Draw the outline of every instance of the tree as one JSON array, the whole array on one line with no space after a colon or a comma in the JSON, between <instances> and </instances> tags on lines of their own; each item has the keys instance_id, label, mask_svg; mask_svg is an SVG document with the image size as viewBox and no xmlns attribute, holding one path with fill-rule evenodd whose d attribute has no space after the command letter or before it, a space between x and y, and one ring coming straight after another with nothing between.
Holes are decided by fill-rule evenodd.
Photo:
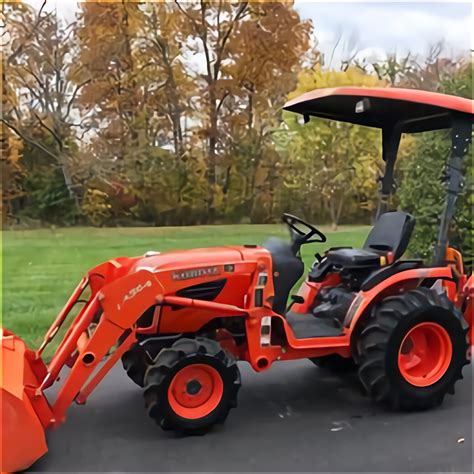
<instances>
[{"instance_id":1,"label":"tree","mask_svg":"<svg viewBox=\"0 0 474 474\"><path fill-rule=\"evenodd\" d=\"M409 159L405 160L402 165L403 179L398 194L400 201L401 208L415 216L417 220L414 234L410 243L410 252L419 257L426 258L430 256L436 237L436 230L443 203L444 190L441 180L444 168L449 152L449 142L446 132L425 132L417 137L412 154Z\"/></svg>"},{"instance_id":2,"label":"tree","mask_svg":"<svg viewBox=\"0 0 474 474\"><path fill-rule=\"evenodd\" d=\"M249 14L248 2L220 2L216 5L203 0L197 2L185 4L176 0L176 5L187 19L192 27L193 34L198 41L194 43L195 52L203 54L205 65L205 71L198 76L203 80L205 85L200 98L201 108L204 112L201 119L203 123L206 140L207 164L206 174L209 190L207 201L207 209L211 220L215 215L215 196L218 190L217 161L219 138L219 129L218 124L220 111L226 99L231 93L225 88L226 79L222 73L226 63L232 60L229 54L229 43L235 33L239 22Z\"/></svg>"},{"instance_id":3,"label":"tree","mask_svg":"<svg viewBox=\"0 0 474 474\"><path fill-rule=\"evenodd\" d=\"M139 98L139 89L137 83L137 71L133 49L133 42L137 34L139 21L139 13L137 4L88 2L81 4L75 34L79 40L74 59L81 67L88 80L78 96L77 104L83 114L88 111L87 120L93 129L104 135L113 149L113 155L109 158L119 159L124 155L129 141L136 138L133 123L136 117Z\"/></svg>"},{"instance_id":4,"label":"tree","mask_svg":"<svg viewBox=\"0 0 474 474\"><path fill-rule=\"evenodd\" d=\"M2 4L8 35L2 57L2 203L8 213L57 223L74 222L80 214L96 226L136 219L153 224L191 224L225 221L274 222L282 211L292 211L313 220L329 219L335 228L341 221L368 219L376 205L378 194L377 177L383 172L378 131L315 119L302 128L294 115L282 115L281 108L287 99L319 87L350 85L415 87L472 96L472 65L444 58L439 47L434 47L425 62L411 55L400 58L394 54L378 64L346 63L341 71L323 70L316 41L312 40L312 22L302 21L290 2L201 1L188 3L176 2L85 2L80 4L75 22L65 24L43 6L37 10L19 3ZM423 215L422 205L433 216L439 198L437 187L429 188L437 195L424 203L418 185L436 165L416 160L421 150L436 157L444 139L403 139L398 167L413 187L403 189L402 203ZM471 196L467 194L460 199L461 208L456 234L464 246L471 233L469 207ZM421 224L422 239L429 236ZM425 172L416 175L417 164Z\"/></svg>"},{"instance_id":5,"label":"tree","mask_svg":"<svg viewBox=\"0 0 474 474\"><path fill-rule=\"evenodd\" d=\"M188 190L199 188L191 183L199 177L198 168L192 147L184 126L192 111L191 104L195 90L184 65L182 45L188 39L189 21L174 4L148 4L139 8L136 4L120 3L110 4L89 3L82 4L78 32L81 43L77 58L90 72L92 80L83 90L78 102L92 108L91 121L98 132L92 137L91 162L96 164L96 172L88 185L108 195L114 214L132 213L136 216L160 223L165 214L173 212L176 217L180 207L187 208L189 204ZM88 211L92 207L89 198ZM99 196L97 192L89 196Z\"/></svg>"},{"instance_id":6,"label":"tree","mask_svg":"<svg viewBox=\"0 0 474 474\"><path fill-rule=\"evenodd\" d=\"M347 206L353 198L364 202L366 207L373 208L377 193L377 178L383 170L380 149L380 135L376 130L353 125L313 118L307 125L300 125L296 116L288 113L286 120L290 135L285 166L285 186L295 191L297 190L302 203L312 203L306 206L308 217L314 217L314 203L322 203L323 207L330 219L333 229L336 229L342 216L347 213ZM331 86L355 85L372 87L386 85L374 76L366 74L355 68L349 68L345 71L326 71L317 66L313 69L300 72L298 87L289 97L292 98L310 90Z\"/></svg>"},{"instance_id":7,"label":"tree","mask_svg":"<svg viewBox=\"0 0 474 474\"><path fill-rule=\"evenodd\" d=\"M191 27L187 19L174 3L162 3L158 4L150 3L143 12L140 33L137 39L137 60L141 64L144 87L143 99L146 131L147 136L151 138L151 144L156 144L158 134L169 130L172 136L165 138L172 143L174 154L178 159L185 154L185 133L183 119L187 119L191 111L191 102L194 92L194 85L184 63L183 54L183 46L191 32Z\"/></svg>"},{"instance_id":8,"label":"tree","mask_svg":"<svg viewBox=\"0 0 474 474\"><path fill-rule=\"evenodd\" d=\"M280 95L278 102L288 93L284 86L275 94L280 79L291 85L295 70L308 46L310 24L301 21L291 4L271 3L223 2L212 3L204 1L185 4L177 1L176 4L191 25L196 41L188 43L187 48L202 56L205 65L202 72L198 72L196 78L202 85L198 104L201 112L197 117L203 129L205 142L208 190L207 211L211 220L216 216L219 206L227 207L231 199L229 192L234 168L230 162L229 143L235 143L231 134L240 133L241 139L254 124L259 102L272 97L272 92L264 93L263 87L270 89L274 83L273 97ZM258 154L253 156L256 170L259 162ZM254 144L259 142L247 135L245 139ZM283 46L287 52L284 56L278 55ZM266 110L274 104L266 100ZM263 129L256 133L263 134Z\"/></svg>"},{"instance_id":9,"label":"tree","mask_svg":"<svg viewBox=\"0 0 474 474\"><path fill-rule=\"evenodd\" d=\"M2 102L2 120L0 126L0 143L1 151L0 162L2 179L1 186L2 202L1 200L2 220L4 224L14 213L14 203L24 195L22 180L24 176L24 171L21 161L21 154L23 147L23 143L19 136L5 124L12 118L12 110L18 106L18 92L15 86L14 79L7 71L7 66L21 51L29 41L31 34L21 37L17 28L12 27L6 20L12 17L25 18L32 15L32 9L22 3L8 4L1 2L0 19L4 33L2 39L1 78Z\"/></svg>"},{"instance_id":10,"label":"tree","mask_svg":"<svg viewBox=\"0 0 474 474\"><path fill-rule=\"evenodd\" d=\"M251 220L264 221L273 221L275 217L277 189L281 181L278 171L280 156L274 145L274 134L281 122L281 109L289 92L295 88L297 83L297 73L310 46L311 23L301 20L290 4L273 3L252 4L248 18L238 25L237 33L228 46L234 61L225 69L230 78L226 86L229 96L222 109L221 126L223 133L220 139L222 150L221 154L224 172L222 182L223 208L227 214L237 207L241 216L250 216ZM279 54L283 47L285 54Z\"/></svg>"},{"instance_id":11,"label":"tree","mask_svg":"<svg viewBox=\"0 0 474 474\"><path fill-rule=\"evenodd\" d=\"M136 126L140 102L140 87L137 80L138 71L133 50L133 43L137 36L140 20L140 12L137 4L121 2L112 3L94 2L80 3L74 32L78 42L74 60L82 66L82 74L88 76L89 80L80 91L76 101L77 107L83 117L82 122L88 130L92 131L89 138L88 155L82 155L88 175L85 179L86 193L82 209L84 216L94 215L94 225L101 219L129 213L129 200L134 201L133 193L123 170L125 161L130 151L139 148L140 134ZM103 213L105 205L110 205L110 212ZM93 212L95 202L97 206L97 212Z\"/></svg>"},{"instance_id":12,"label":"tree","mask_svg":"<svg viewBox=\"0 0 474 474\"><path fill-rule=\"evenodd\" d=\"M450 152L450 135L444 131L423 133L414 140L413 153L405 160L403 168L403 179L399 194L402 208L418 217L414 235L411 241L409 249L412 254L428 259L432 257L434 244L436 242L439 219L444 200L445 192L442 180L443 174ZM465 161L465 182L464 191L458 201L455 221L451 230L451 243L456 247L462 250L467 265L471 267L474 253L472 221L474 174L473 162L468 152ZM461 61L457 63L457 69L453 74L451 61L444 61L440 59L437 65L446 64L451 73L439 72L440 81L435 89L441 92L472 98L472 63Z\"/></svg>"},{"instance_id":13,"label":"tree","mask_svg":"<svg viewBox=\"0 0 474 474\"><path fill-rule=\"evenodd\" d=\"M75 130L74 105L78 92L89 82L88 78L77 79L81 72L81 66L72 60L75 45L72 35L73 24L66 25L52 12L45 12L42 7L38 12L30 8L28 15L19 15L13 9L7 20L9 26L19 39L20 44L10 56L6 66L8 74L12 77L17 90L21 92L21 100L11 108L8 115L3 118L2 122L18 135L25 142L39 151L39 155L48 160L44 165L50 167L55 167L60 170L66 191L78 211L80 198L74 180L74 159L73 152L77 139ZM21 38L28 38L23 42Z\"/></svg>"},{"instance_id":14,"label":"tree","mask_svg":"<svg viewBox=\"0 0 474 474\"><path fill-rule=\"evenodd\" d=\"M138 9L122 4L103 5L91 3L83 5L79 31L81 49L78 59L88 69L99 63L101 68L79 97L79 103L95 104L93 115L96 124L108 124L94 137L92 149L100 164L103 181L113 179L133 191L139 201L134 211L144 218L159 222L166 221L168 214L189 219L190 210L201 219L212 220L223 214L232 215L236 207L245 214L251 212L256 196L261 197L263 188L270 190L265 169L273 168L262 162L261 157L275 157L271 143L271 130L278 126L279 117L268 113L269 107L281 107L289 91L295 86L296 70L308 48L309 24L300 22L299 17L289 5L274 4L256 5L248 10L247 5L213 4L204 2L200 4L150 4ZM129 96L134 101L133 114L124 115L113 107ZM189 54L199 55L206 65L204 72L195 71ZM245 163L234 159L240 149L247 147L252 142L252 156L239 155ZM283 61L277 54L280 44L287 45L288 53ZM97 172L93 185L106 192L106 185L97 183ZM121 30L126 12L128 28L124 34ZM113 131L121 135L120 142L114 142ZM240 185L244 181L245 192L242 197ZM249 170L249 177L243 171L243 166Z\"/></svg>"}]
</instances>

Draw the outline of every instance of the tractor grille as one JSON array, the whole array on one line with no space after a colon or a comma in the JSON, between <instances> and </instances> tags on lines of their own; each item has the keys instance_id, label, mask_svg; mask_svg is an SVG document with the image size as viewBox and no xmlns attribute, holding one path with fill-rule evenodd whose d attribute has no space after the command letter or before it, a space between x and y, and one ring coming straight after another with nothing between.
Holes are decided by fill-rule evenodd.
<instances>
[{"instance_id":1,"label":"tractor grille","mask_svg":"<svg viewBox=\"0 0 474 474\"><path fill-rule=\"evenodd\" d=\"M221 279L217 280L187 287L177 291L176 294L177 296L208 301L212 301L218 296L225 285L227 279Z\"/></svg>"},{"instance_id":2,"label":"tractor grille","mask_svg":"<svg viewBox=\"0 0 474 474\"><path fill-rule=\"evenodd\" d=\"M149 328L152 324L153 323L156 306L156 304L145 311L140 317L137 321L137 327L142 328Z\"/></svg>"}]
</instances>

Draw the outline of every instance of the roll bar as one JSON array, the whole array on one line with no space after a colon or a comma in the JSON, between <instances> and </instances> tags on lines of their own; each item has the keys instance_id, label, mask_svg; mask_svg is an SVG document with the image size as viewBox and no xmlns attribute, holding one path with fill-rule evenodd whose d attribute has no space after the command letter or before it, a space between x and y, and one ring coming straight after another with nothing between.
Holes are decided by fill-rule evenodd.
<instances>
[{"instance_id":1,"label":"roll bar","mask_svg":"<svg viewBox=\"0 0 474 474\"><path fill-rule=\"evenodd\" d=\"M448 237L450 225L455 213L455 207L457 199L463 188L464 184L463 172L464 160L472 140L472 120L465 116L459 114L453 115L453 122L451 134L452 145L451 146L451 156L446 168L447 173L446 194L443 210L440 217L440 222L437 241L435 249L434 262L435 265L441 265L445 260L446 250L448 246Z\"/></svg>"}]
</instances>

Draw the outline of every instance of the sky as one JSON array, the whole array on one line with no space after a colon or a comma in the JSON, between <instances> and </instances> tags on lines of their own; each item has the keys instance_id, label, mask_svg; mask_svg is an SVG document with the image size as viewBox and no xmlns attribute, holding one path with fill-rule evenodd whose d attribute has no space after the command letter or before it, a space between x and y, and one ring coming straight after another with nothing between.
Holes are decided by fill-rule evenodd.
<instances>
[{"instance_id":1,"label":"sky","mask_svg":"<svg viewBox=\"0 0 474 474\"><path fill-rule=\"evenodd\" d=\"M452 56L465 55L474 48L473 33L473 3L460 1L425 1L415 2L406 0L397 2L381 1L319 1L295 0L295 6L302 18L307 18L313 21L316 39L320 50L324 55L326 64L336 67L353 52L358 51L357 58L370 61L384 58L386 53L396 53L403 56L408 50L420 57L426 55L430 47L440 41L444 43L444 52ZM47 0L49 8L55 8L62 16L73 18L77 3L73 0ZM39 6L43 0L25 0L29 3Z\"/></svg>"},{"instance_id":2,"label":"sky","mask_svg":"<svg viewBox=\"0 0 474 474\"><path fill-rule=\"evenodd\" d=\"M325 56L326 63L328 66L336 44L333 60L334 67L354 49L359 52L359 57L379 58L383 59L385 53L396 53L400 56L409 51L420 56L426 55L430 47L439 41L443 41L445 53L455 56L468 53L473 47L472 27L473 17L473 4L469 2L413 2L409 1L399 2L313 2L302 0L296 0L296 8L302 17L312 19L319 47Z\"/></svg>"}]
</instances>

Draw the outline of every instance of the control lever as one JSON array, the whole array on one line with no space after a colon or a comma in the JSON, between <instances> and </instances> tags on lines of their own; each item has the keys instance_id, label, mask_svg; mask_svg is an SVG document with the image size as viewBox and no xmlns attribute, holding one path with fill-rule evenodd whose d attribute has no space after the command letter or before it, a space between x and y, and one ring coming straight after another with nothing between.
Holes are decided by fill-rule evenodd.
<instances>
[{"instance_id":1,"label":"control lever","mask_svg":"<svg viewBox=\"0 0 474 474\"><path fill-rule=\"evenodd\" d=\"M289 306L287 310L288 311L290 311L294 304L303 304L305 301L303 297L299 295L291 295L290 297L292 301Z\"/></svg>"}]
</instances>

